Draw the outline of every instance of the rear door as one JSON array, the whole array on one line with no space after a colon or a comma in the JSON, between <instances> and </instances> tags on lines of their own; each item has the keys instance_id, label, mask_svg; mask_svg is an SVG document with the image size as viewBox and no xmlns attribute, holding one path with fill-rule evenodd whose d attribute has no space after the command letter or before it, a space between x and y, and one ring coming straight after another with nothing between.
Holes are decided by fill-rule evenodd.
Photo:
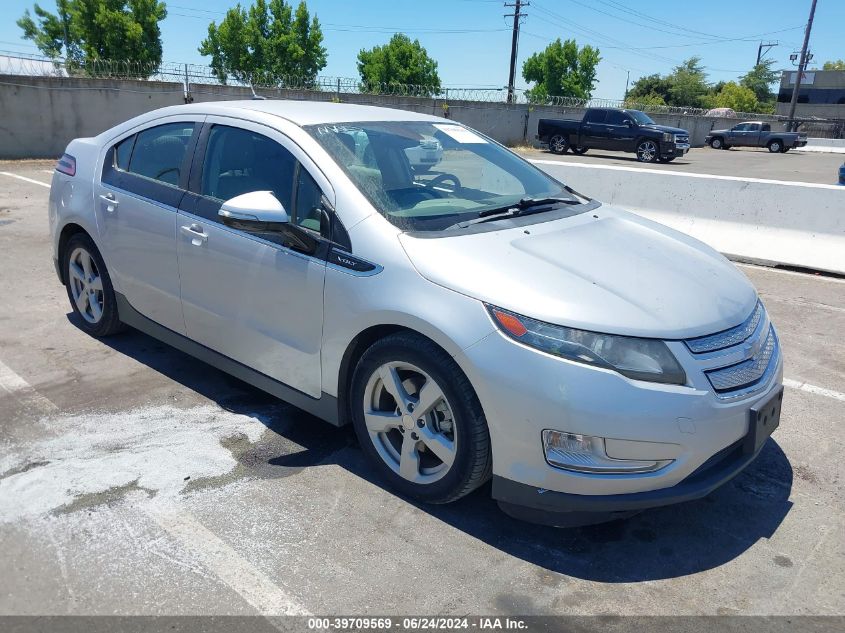
<instances>
[{"instance_id":1,"label":"rear door","mask_svg":"<svg viewBox=\"0 0 845 633\"><path fill-rule=\"evenodd\" d=\"M155 322L183 335L185 328L181 305L176 243L177 210L187 187L190 159L197 141L203 115L193 117L169 117L156 120L114 140L106 149L100 181L95 186L97 220L103 249L118 290L122 293L134 309Z\"/></svg>"},{"instance_id":2,"label":"rear door","mask_svg":"<svg viewBox=\"0 0 845 633\"><path fill-rule=\"evenodd\" d=\"M607 126L605 124L608 110L603 109L589 109L585 116L581 128L581 134L580 143L585 147L601 149L606 149L609 143L608 139L609 133Z\"/></svg>"},{"instance_id":3,"label":"rear door","mask_svg":"<svg viewBox=\"0 0 845 633\"><path fill-rule=\"evenodd\" d=\"M320 236L329 230L319 208L323 193L331 202L334 195L327 180L298 146L277 131L258 124L224 117L208 117L198 147L191 173L190 191L180 206L178 244L181 295L188 337L257 371L315 398L322 394L320 359L323 317L323 290L328 244ZM271 190L298 226L320 241L321 247L311 254L297 251L279 235L256 235L222 225L217 214L223 201L247 192Z\"/></svg>"}]
</instances>

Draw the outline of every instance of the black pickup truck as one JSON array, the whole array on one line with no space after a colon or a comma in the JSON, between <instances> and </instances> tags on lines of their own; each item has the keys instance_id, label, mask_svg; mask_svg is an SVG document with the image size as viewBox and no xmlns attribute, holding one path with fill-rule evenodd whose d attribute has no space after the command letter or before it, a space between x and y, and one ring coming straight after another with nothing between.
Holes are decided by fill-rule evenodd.
<instances>
[{"instance_id":1,"label":"black pickup truck","mask_svg":"<svg viewBox=\"0 0 845 633\"><path fill-rule=\"evenodd\" d=\"M689 132L685 130L656 124L646 113L636 110L608 108L589 108L581 121L564 119L540 119L536 138L554 153L562 154L570 149L577 154L583 154L590 148L636 153L638 160L642 162L669 162L689 151Z\"/></svg>"}]
</instances>

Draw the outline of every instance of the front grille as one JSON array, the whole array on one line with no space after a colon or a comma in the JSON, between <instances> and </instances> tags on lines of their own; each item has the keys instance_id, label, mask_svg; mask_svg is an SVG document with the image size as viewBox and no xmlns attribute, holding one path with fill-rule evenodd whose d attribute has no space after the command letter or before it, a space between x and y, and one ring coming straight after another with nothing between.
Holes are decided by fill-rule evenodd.
<instances>
[{"instance_id":1,"label":"front grille","mask_svg":"<svg viewBox=\"0 0 845 633\"><path fill-rule=\"evenodd\" d=\"M711 335L686 340L685 342L690 351L696 354L721 350L742 343L754 333L765 313L762 303L758 301L752 314L741 324L733 328Z\"/></svg>"},{"instance_id":2,"label":"front grille","mask_svg":"<svg viewBox=\"0 0 845 633\"><path fill-rule=\"evenodd\" d=\"M758 301L753 311L743 323L718 333L686 340L683 342L701 364L703 372L718 397L724 399L737 397L751 393L767 385L778 364L779 353L779 342L775 331L769 320L762 303Z\"/></svg>"},{"instance_id":3,"label":"front grille","mask_svg":"<svg viewBox=\"0 0 845 633\"><path fill-rule=\"evenodd\" d=\"M687 135L680 135L676 134L675 137L675 143L680 144L689 144L689 136Z\"/></svg>"},{"instance_id":4,"label":"front grille","mask_svg":"<svg viewBox=\"0 0 845 633\"><path fill-rule=\"evenodd\" d=\"M772 360L778 355L778 341L773 327L770 325L765 342L753 356L739 363L718 369L704 372L717 393L722 393L751 388L759 383L767 374L770 366L773 366Z\"/></svg>"}]
</instances>

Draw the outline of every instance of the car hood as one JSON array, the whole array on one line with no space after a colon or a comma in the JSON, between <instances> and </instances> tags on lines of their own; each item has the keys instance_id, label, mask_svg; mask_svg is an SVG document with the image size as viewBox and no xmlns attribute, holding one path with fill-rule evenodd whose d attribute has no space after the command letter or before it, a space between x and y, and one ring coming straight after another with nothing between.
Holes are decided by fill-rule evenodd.
<instances>
[{"instance_id":1,"label":"car hood","mask_svg":"<svg viewBox=\"0 0 845 633\"><path fill-rule=\"evenodd\" d=\"M414 267L427 280L488 303L550 323L608 333L669 339L680 339L713 333L739 324L750 314L758 297L748 279L722 255L697 240L640 216L604 205L595 210L567 218L518 227L446 237L423 237L419 234L402 233L399 238Z\"/></svg>"},{"instance_id":2,"label":"car hood","mask_svg":"<svg viewBox=\"0 0 845 633\"><path fill-rule=\"evenodd\" d=\"M656 125L651 125L641 126L641 128L653 130L663 132L667 132L675 134L689 135L688 131L684 129L661 125L654 124Z\"/></svg>"},{"instance_id":3,"label":"car hood","mask_svg":"<svg viewBox=\"0 0 845 633\"><path fill-rule=\"evenodd\" d=\"M731 130L727 129L714 129L709 132L708 135L721 134L726 134Z\"/></svg>"}]
</instances>

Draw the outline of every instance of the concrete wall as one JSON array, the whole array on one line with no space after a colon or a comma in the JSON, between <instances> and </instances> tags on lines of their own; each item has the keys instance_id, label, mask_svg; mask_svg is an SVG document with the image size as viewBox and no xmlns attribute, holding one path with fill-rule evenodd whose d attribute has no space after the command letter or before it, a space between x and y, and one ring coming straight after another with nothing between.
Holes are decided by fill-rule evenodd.
<instances>
[{"instance_id":1,"label":"concrete wall","mask_svg":"<svg viewBox=\"0 0 845 633\"><path fill-rule=\"evenodd\" d=\"M0 159L54 157L60 154L72 138L93 135L129 118L160 107L184 103L184 89L181 83L165 82L0 75ZM448 117L478 130L507 145L533 143L539 118L582 118L584 108L574 108L430 99L385 95L364 95L306 91L261 89L258 94L274 98L321 100L339 99L344 102L384 106ZM652 116L658 123L689 129L693 146L702 145L706 135L713 128L729 127L737 121L731 119L657 114ZM195 102L251 98L250 89L230 86L191 85L191 95Z\"/></svg>"},{"instance_id":2,"label":"concrete wall","mask_svg":"<svg viewBox=\"0 0 845 633\"><path fill-rule=\"evenodd\" d=\"M805 267L845 274L845 186L797 183L616 166L540 160L538 166L587 195L634 212L677 229L709 244L721 252L736 258Z\"/></svg>"}]
</instances>

